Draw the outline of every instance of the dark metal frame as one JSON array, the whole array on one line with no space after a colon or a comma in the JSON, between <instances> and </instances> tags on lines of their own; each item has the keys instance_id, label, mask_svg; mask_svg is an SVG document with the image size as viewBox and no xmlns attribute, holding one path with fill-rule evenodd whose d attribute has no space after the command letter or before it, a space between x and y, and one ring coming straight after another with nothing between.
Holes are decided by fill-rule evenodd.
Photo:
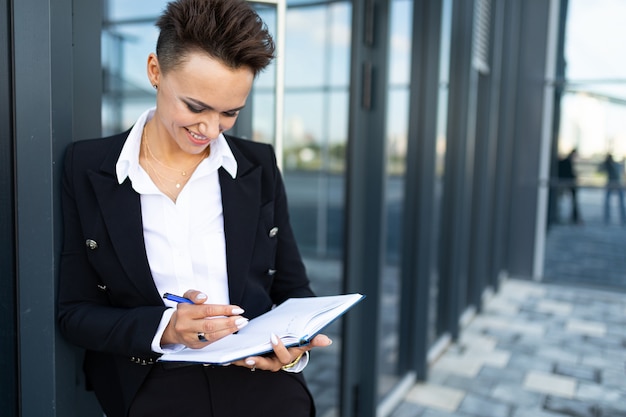
<instances>
[{"instance_id":1,"label":"dark metal frame","mask_svg":"<svg viewBox=\"0 0 626 417\"><path fill-rule=\"evenodd\" d=\"M510 228L511 196L513 192L511 188L513 173L513 160L514 156L513 143L517 102L514 93L518 76L520 32L521 24L519 17L521 13L521 1L507 0L497 5L497 10L503 9L502 24L506 29L502 34L502 66L499 97L498 130L497 129L498 141L495 184L494 212L493 221L491 276L496 276L508 267L506 260L509 255L508 237ZM496 289L498 285L497 279L492 283Z\"/></svg>"},{"instance_id":2,"label":"dark metal frame","mask_svg":"<svg viewBox=\"0 0 626 417\"><path fill-rule=\"evenodd\" d=\"M56 390L56 385L63 376L59 364L71 358L63 357L59 339L56 335L54 294L55 290L54 269L58 236L54 233L59 219L54 189L57 181L55 160L60 160L58 155L60 143L55 143L54 137L71 139L71 73L71 23L65 18L72 15L63 11L70 3L64 0L57 2L54 8L46 1L14 1L14 21L23 23L14 25L14 88L16 185L15 194L17 217L17 277L19 313L18 317L19 327L18 337L20 380L20 413L25 416L50 415L50 404L55 404L61 412L67 390Z\"/></svg>"},{"instance_id":3,"label":"dark metal frame","mask_svg":"<svg viewBox=\"0 0 626 417\"><path fill-rule=\"evenodd\" d=\"M471 209L474 163L476 93L475 70L471 68L472 35L474 8L474 0L455 2L453 6L450 63L450 83L449 90L446 159L446 171L444 181L443 209L439 266L441 271L439 288L441 296L438 305L438 334L449 333L453 339L457 338L460 330L459 319L465 308L468 279Z\"/></svg>"},{"instance_id":4,"label":"dark metal frame","mask_svg":"<svg viewBox=\"0 0 626 417\"><path fill-rule=\"evenodd\" d=\"M17 315L15 267L14 193L13 134L13 112L12 107L13 99L12 76L12 23L10 18L12 11L12 5L10 0L0 0L0 161L0 278L0 293L2 297L0 304L0 388L0 407L6 415L18 415L18 388L16 383L18 379L17 356Z\"/></svg>"},{"instance_id":5,"label":"dark metal frame","mask_svg":"<svg viewBox=\"0 0 626 417\"><path fill-rule=\"evenodd\" d=\"M539 177L542 146L542 129L546 112L544 100L546 81L546 58L548 43L548 30L551 2L540 0L531 0L512 3L517 10L512 18L514 22L519 23L518 32L512 35L518 38L515 46L506 45L507 49L514 48L518 64L514 70L517 78L509 80L512 84L506 98L510 106L513 119L509 123L512 146L511 162L509 206L508 210L509 216L506 245L509 249L505 263L510 274L519 277L534 278L535 248L537 236L538 212L537 207L540 183Z\"/></svg>"},{"instance_id":6,"label":"dark metal frame","mask_svg":"<svg viewBox=\"0 0 626 417\"><path fill-rule=\"evenodd\" d=\"M498 115L501 109L502 101L501 95L503 91L507 91L503 84L503 74L504 63L505 11L506 1L492 2L492 19L491 23L492 31L491 70L491 86L489 108L490 113L495 116L490 117L489 124L486 134L490 143L487 150L492 158L490 168L486 174L491 192L491 211L487 220L489 224L489 231L486 236L488 242L485 262L483 269L486 279L485 285L496 291L499 287L499 276L501 272L502 264L499 241L502 235L502 230L498 228L498 223L493 220L500 216L502 209L499 205L499 190L498 186L501 182L502 174L505 166L498 166L501 159L500 149L504 139L499 136L499 129L502 121Z\"/></svg>"},{"instance_id":7,"label":"dark metal frame","mask_svg":"<svg viewBox=\"0 0 626 417\"><path fill-rule=\"evenodd\" d=\"M502 2L490 1L490 36L489 67L488 71L479 71L477 75L477 95L476 99L477 115L474 165L475 169L471 227L470 235L474 238L469 248L469 281L467 297L467 304L475 307L479 313L482 309L482 300L485 289L492 288L492 284L496 279L498 271L491 271L493 243L493 217L495 209L494 202L498 138L497 134L500 86L502 62L502 23L503 11Z\"/></svg>"},{"instance_id":8,"label":"dark metal frame","mask_svg":"<svg viewBox=\"0 0 626 417\"><path fill-rule=\"evenodd\" d=\"M18 327L19 407L22 416L81 416L101 414L92 395L87 393L82 385L81 354L61 338L56 327L55 303L57 262L61 247L60 178L64 148L75 138L75 129L82 135L99 135L100 106L93 101L94 93L98 98L101 85L87 66L99 65L99 51L91 43L84 25L99 25L100 19L94 24L92 10L68 0L21 0L13 3L12 17L15 24L12 29L13 39L14 134L16 231ZM80 74L88 74L88 79L83 79ZM73 29L81 30L75 37Z\"/></svg>"},{"instance_id":9,"label":"dark metal frame","mask_svg":"<svg viewBox=\"0 0 626 417\"><path fill-rule=\"evenodd\" d=\"M384 248L384 226L385 132L385 122L387 75L389 0L365 0L353 2L353 14L350 105L346 194L346 243L344 268L345 290L349 292L360 292L367 295L366 300L345 319L343 332L342 377L341 416L375 417L378 398L377 389L377 379L379 356L380 281Z\"/></svg>"},{"instance_id":10,"label":"dark metal frame","mask_svg":"<svg viewBox=\"0 0 626 417\"><path fill-rule=\"evenodd\" d=\"M406 337L401 338L399 368L415 370L417 379L425 380L427 376L428 331L432 263L433 259L432 236L434 231L432 226L434 187L437 129L437 115L439 91L439 72L442 2L438 0L415 0L413 8L413 34L410 104L410 117L408 129L408 156L405 189L404 223L406 232L403 237L401 265L403 296L401 302L401 318L400 333Z\"/></svg>"}]
</instances>

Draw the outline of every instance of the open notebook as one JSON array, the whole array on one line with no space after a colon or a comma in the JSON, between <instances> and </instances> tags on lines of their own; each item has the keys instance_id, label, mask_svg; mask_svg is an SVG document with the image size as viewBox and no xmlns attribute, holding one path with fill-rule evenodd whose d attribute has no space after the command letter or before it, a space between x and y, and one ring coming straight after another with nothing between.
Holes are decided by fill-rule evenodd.
<instances>
[{"instance_id":1,"label":"open notebook","mask_svg":"<svg viewBox=\"0 0 626 417\"><path fill-rule=\"evenodd\" d=\"M272 351L272 346L270 340L271 333L276 334L287 347L307 345L314 336L364 298L360 293L306 298L291 298L266 313L251 320L247 326L237 332L212 343L201 349L194 349L186 348L177 352L167 353L161 356L160 361L179 361L196 362L208 364L225 364L251 356L258 356Z\"/></svg>"}]
</instances>

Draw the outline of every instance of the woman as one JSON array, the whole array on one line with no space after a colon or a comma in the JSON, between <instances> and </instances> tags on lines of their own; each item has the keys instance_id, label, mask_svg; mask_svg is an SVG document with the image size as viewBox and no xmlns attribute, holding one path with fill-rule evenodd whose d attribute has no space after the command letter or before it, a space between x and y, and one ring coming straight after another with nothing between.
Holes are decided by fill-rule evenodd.
<instances>
[{"instance_id":1,"label":"woman","mask_svg":"<svg viewBox=\"0 0 626 417\"><path fill-rule=\"evenodd\" d=\"M289 222L284 188L271 146L223 135L234 124L240 110L245 106L255 76L272 61L275 48L264 24L246 2L238 0L178 0L169 4L157 24L160 30L156 53L148 56L147 69L149 80L156 90L156 107L145 112L131 130L113 137L77 142L68 147L63 177L64 245L60 266L59 319L61 332L72 342L86 349L84 368L88 382L108 417L169 416L313 416L315 407L299 371L307 364L309 348L330 345L331 340L319 334L308 347L286 349L275 337L268 335L275 349L272 355L248 358L223 367L156 361L161 354L185 348L200 348L242 328L250 320L291 297L313 296ZM164 293L180 294L194 302L178 304L162 298Z\"/></svg>"}]
</instances>

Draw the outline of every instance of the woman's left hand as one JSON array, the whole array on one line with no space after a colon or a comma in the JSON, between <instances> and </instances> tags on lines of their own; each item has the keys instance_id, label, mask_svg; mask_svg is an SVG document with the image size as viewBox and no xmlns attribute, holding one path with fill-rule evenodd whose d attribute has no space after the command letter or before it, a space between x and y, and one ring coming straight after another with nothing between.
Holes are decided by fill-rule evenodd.
<instances>
[{"instance_id":1,"label":"woman's left hand","mask_svg":"<svg viewBox=\"0 0 626 417\"><path fill-rule=\"evenodd\" d=\"M307 346L286 348L279 338L272 334L270 338L273 348L274 354L265 356L255 356L234 362L233 365L241 366L249 368L253 370L257 369L262 370L266 370L274 372L280 371L286 365L288 365L308 351L316 347L325 347L332 344L332 340L325 335L321 334L314 337Z\"/></svg>"}]
</instances>

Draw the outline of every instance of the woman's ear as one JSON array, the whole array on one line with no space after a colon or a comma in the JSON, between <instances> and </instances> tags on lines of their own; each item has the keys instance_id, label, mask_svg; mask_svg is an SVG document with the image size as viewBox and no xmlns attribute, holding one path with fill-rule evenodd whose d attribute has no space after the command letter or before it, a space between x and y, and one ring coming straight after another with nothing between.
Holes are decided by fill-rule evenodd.
<instances>
[{"instance_id":1,"label":"woman's ear","mask_svg":"<svg viewBox=\"0 0 626 417\"><path fill-rule=\"evenodd\" d=\"M147 64L147 72L148 78L151 84L154 88L158 88L159 84L160 84L161 72L159 63L158 58L155 53L151 53L148 57Z\"/></svg>"}]
</instances>

